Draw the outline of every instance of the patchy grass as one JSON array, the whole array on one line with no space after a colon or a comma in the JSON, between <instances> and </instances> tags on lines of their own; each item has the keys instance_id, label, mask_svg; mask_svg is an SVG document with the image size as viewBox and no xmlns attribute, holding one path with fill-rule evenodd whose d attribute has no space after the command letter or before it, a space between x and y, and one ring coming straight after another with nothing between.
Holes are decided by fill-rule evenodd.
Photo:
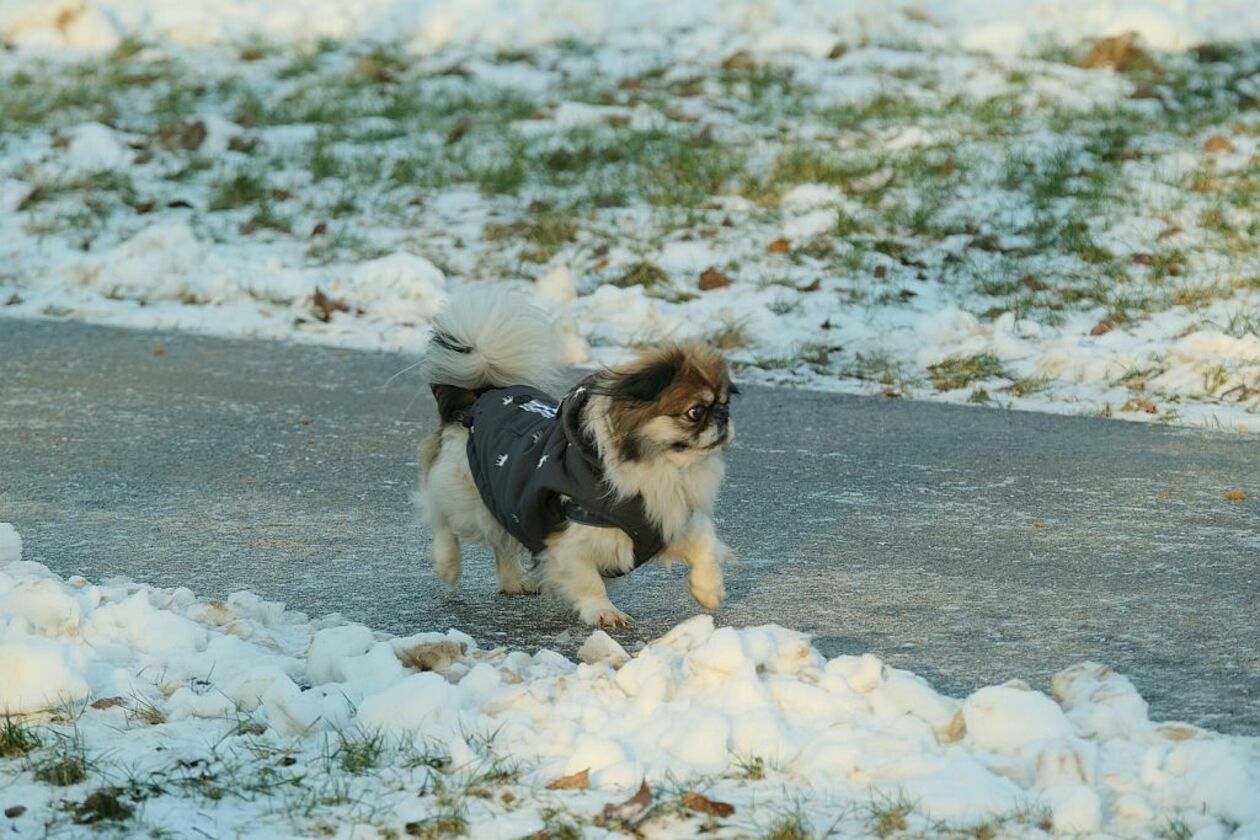
<instances>
[{"instance_id":1,"label":"patchy grass","mask_svg":"<svg viewBox=\"0 0 1260 840\"><path fill-rule=\"evenodd\" d=\"M99 825L103 823L114 823L126 821L132 817L135 811L134 807L126 802L123 797L123 790L119 788L104 788L91 793L80 803L73 808L73 822L81 824Z\"/></svg>"},{"instance_id":2,"label":"patchy grass","mask_svg":"<svg viewBox=\"0 0 1260 840\"><path fill-rule=\"evenodd\" d=\"M83 743L79 736L60 736L47 754L39 754L30 756L30 770L36 780L55 787L64 787L81 783L86 780L91 765Z\"/></svg>"},{"instance_id":3,"label":"patchy grass","mask_svg":"<svg viewBox=\"0 0 1260 840\"><path fill-rule=\"evenodd\" d=\"M3 722L0 726L0 759L22 758L40 747L41 741L32 728L18 720L6 715Z\"/></svg>"},{"instance_id":4,"label":"patchy grass","mask_svg":"<svg viewBox=\"0 0 1260 840\"><path fill-rule=\"evenodd\" d=\"M869 805L869 812L867 820L867 826L869 831L876 836L882 838L889 837L907 830L908 824L907 818L913 810L913 804L906 800L900 794L895 797L873 799Z\"/></svg>"},{"instance_id":5,"label":"patchy grass","mask_svg":"<svg viewBox=\"0 0 1260 840\"><path fill-rule=\"evenodd\" d=\"M645 261L640 261L631 265L618 277L613 281L614 285L624 288L639 286L649 291L668 282L668 276L665 271L655 264Z\"/></svg>"},{"instance_id":6,"label":"patchy grass","mask_svg":"<svg viewBox=\"0 0 1260 840\"><path fill-rule=\"evenodd\" d=\"M1162 840L1189 840L1195 833L1186 822L1180 819L1169 819L1157 833L1156 836Z\"/></svg>"},{"instance_id":7,"label":"patchy grass","mask_svg":"<svg viewBox=\"0 0 1260 840\"><path fill-rule=\"evenodd\" d=\"M1260 170L1255 161L1204 150L1206 137L1242 150L1257 132L1255 97L1245 72L1260 56L1254 44L1138 58L1094 57L1135 85L1134 96L1107 93L1109 70L1083 72L1090 45L1067 45L1032 56L987 59L896 42L844 46L858 93L833 91L799 62L735 52L719 60L685 56L642 66L629 79L604 74L590 44L417 57L401 45L327 43L303 48L243 42L228 61L188 63L155 48L130 45L113 55L54 64L39 58L0 64L0 136L35 144L44 153L0 173L35 188L20 198L14 234L93 253L178 213L203 238L230 249L248 238L301 269L347 264L399 251L422 254L456 275L535 279L560 257L590 286L641 286L664 306L691 303L698 291L665 275L663 250L707 241L740 270L736 291L767 277L799 290L821 277L821 292L764 298L758 306L796 322L818 310L817 324L864 310L952 304L993 322L1007 312L1054 329L1086 317L1127 330L1168 309L1189 309L1197 327L1213 325L1241 338L1257 329L1250 316L1222 316L1222 300L1245 313L1260 272L1260 224L1249 211L1260 198ZM702 324L740 363L794 372L802 361L820 378L851 377L897 393L971 388L983 378L972 363L923 370L904 353L879 361L881 346L804 332L783 343L736 327L748 314L733 310L722 324ZM121 130L134 161L116 172L60 171L70 130L90 120ZM500 83L487 65L527 68L541 83L527 88ZM828 188L818 206L783 207L783 197L802 184ZM1060 382L1030 380L1003 391L1015 400L1039 391L1054 400ZM816 363L818 346L844 346L835 365ZM805 215L833 216L832 226L811 224L784 236ZM945 61L970 63L972 73L944 72ZM978 87L966 80L988 74L996 84Z\"/></svg>"},{"instance_id":8,"label":"patchy grass","mask_svg":"<svg viewBox=\"0 0 1260 840\"><path fill-rule=\"evenodd\" d=\"M338 737L339 742L333 756L339 766L348 773L359 775L374 769L380 765L385 749L385 738L381 732L356 732L348 735L342 732Z\"/></svg>"},{"instance_id":9,"label":"patchy grass","mask_svg":"<svg viewBox=\"0 0 1260 840\"><path fill-rule=\"evenodd\" d=\"M990 354L979 354L969 357L951 357L926 369L936 391L947 391L965 388L973 383L1008 376L998 358Z\"/></svg>"},{"instance_id":10,"label":"patchy grass","mask_svg":"<svg viewBox=\"0 0 1260 840\"><path fill-rule=\"evenodd\" d=\"M802 808L798 803L795 807L782 813L761 832L758 836L760 840L810 840L813 836Z\"/></svg>"}]
</instances>

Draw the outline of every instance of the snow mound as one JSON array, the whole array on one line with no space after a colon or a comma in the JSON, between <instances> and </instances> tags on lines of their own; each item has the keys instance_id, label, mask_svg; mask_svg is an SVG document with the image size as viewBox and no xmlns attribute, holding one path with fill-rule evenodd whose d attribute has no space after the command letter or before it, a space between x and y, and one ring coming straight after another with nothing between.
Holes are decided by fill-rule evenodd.
<instances>
[{"instance_id":1,"label":"snow mound","mask_svg":"<svg viewBox=\"0 0 1260 840\"><path fill-rule=\"evenodd\" d=\"M0 522L0 564L7 564L19 561L22 555L22 539L12 524Z\"/></svg>"},{"instance_id":2,"label":"snow mound","mask_svg":"<svg viewBox=\"0 0 1260 840\"><path fill-rule=\"evenodd\" d=\"M1148 833L1182 815L1192 815L1197 825L1237 825L1245 833L1260 830L1260 752L1254 739L1228 737L1182 724L1153 724L1130 681L1090 662L1063 671L1053 680L1053 698L1017 682L980 689L962 702L939 694L923 679L867 655L824 658L804 635L775 625L750 628L715 627L711 616L692 617L630 657L608 634L596 632L580 647L581 664L549 651L484 650L458 630L397 638L334 618L315 620L243 592L222 601L121 581L98 585L62 579L39 564L20 561L21 542L12 526L0 523L0 704L5 713L37 714L69 701L96 701L76 723L86 744L112 737L125 754L128 726L110 707L140 697L163 719L164 745L172 761L199 749L195 728L219 720L227 733L247 724L285 740L289 752L343 731L375 732L421 751L438 748L456 764L473 761L483 741L524 771L526 784L537 790L566 775L585 772L592 787L612 790L733 775L753 757L783 786L810 802L865 802L872 796L905 797L926 818L961 824L1030 809L1046 809L1056 832ZM0 764L0 781L20 770Z\"/></svg>"}]
</instances>

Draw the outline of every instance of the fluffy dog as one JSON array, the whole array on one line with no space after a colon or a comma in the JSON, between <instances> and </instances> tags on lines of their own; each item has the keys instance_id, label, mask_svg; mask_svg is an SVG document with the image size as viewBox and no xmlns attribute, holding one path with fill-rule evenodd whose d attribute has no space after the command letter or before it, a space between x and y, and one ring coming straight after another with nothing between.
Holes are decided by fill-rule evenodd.
<instances>
[{"instance_id":1,"label":"fluffy dog","mask_svg":"<svg viewBox=\"0 0 1260 840\"><path fill-rule=\"evenodd\" d=\"M419 501L434 534L432 559L439 578L453 588L461 577L461 539L484 543L494 551L500 590L510 594L537 592L543 586L563 597L589 626L622 627L631 619L610 602L602 578L621 575L652 559L686 563L691 594L704 609L716 610L725 596L721 566L730 553L715 533L712 512L724 473L723 451L735 435L729 401L736 392L723 359L714 349L697 343L670 344L648 352L630 363L589 375L558 401L547 395L563 380L554 328L547 317L522 297L484 290L453 299L437 316L421 367L437 401L441 426L421 443ZM528 550L538 561L528 570L521 560Z\"/></svg>"}]
</instances>

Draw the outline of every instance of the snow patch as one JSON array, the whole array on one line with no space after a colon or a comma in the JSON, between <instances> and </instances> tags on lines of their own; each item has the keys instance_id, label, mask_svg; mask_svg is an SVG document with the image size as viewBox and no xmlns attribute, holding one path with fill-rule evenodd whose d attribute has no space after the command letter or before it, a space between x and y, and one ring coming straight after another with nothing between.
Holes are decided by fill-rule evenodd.
<instances>
[{"instance_id":1,"label":"snow patch","mask_svg":"<svg viewBox=\"0 0 1260 840\"><path fill-rule=\"evenodd\" d=\"M808 808L851 809L875 797L905 796L924 817L964 825L1043 806L1057 832L1151 833L1172 819L1192 816L1201 827L1235 825L1243 834L1260 830L1260 756L1254 739L1223 736L1182 724L1152 724L1130 681L1090 662L1062 671L1053 681L1054 699L1019 683L983 688L961 701L937 693L925 680L866 655L824 659L804 635L782 627L718 628L710 615L691 618L631 656L609 635L596 631L581 645L579 665L551 651L484 650L458 630L396 638L332 617L315 621L244 592L221 601L200 600L190 592L115 581L99 585L65 581L38 564L20 561L20 541L11 525L0 526L0 711L37 715L72 701L108 700L83 712L76 725L90 755L104 750L127 765L198 760L207 741L231 752L244 725L311 771L345 733L378 733L416 754L438 749L454 767L474 767L490 743L498 759L520 768L523 789L538 791L563 775L586 772L601 801L624 798L642 782L715 785L745 815L788 790ZM217 814L223 830L264 831L276 811L242 802ZM58 808L54 788L21 782L34 826ZM156 728L108 708L141 697L166 723ZM168 795L149 805L194 821L202 802ZM480 837L508 816L491 808L469 830ZM764 783L733 779L755 757L767 778ZM389 807L408 814L417 798L403 786ZM162 751L154 753L149 733L161 730Z\"/></svg>"}]
</instances>

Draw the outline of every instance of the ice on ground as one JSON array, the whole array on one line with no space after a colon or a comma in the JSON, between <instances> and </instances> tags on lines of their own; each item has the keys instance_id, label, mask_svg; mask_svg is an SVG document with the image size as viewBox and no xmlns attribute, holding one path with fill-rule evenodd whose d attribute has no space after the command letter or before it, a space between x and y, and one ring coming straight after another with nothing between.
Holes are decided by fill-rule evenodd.
<instances>
[{"instance_id":1,"label":"ice on ground","mask_svg":"<svg viewBox=\"0 0 1260 840\"><path fill-rule=\"evenodd\" d=\"M70 822L87 793L101 788L134 804L136 828L260 836L316 831L322 825L414 833L456 811L472 836L529 834L553 826L558 812L580 825L592 823L607 803L624 801L645 781L657 803L690 789L735 808L713 825L721 837L759 833L783 815L772 804L789 797L809 819L851 834L870 831L870 813L894 807L909 830L999 830L1022 836L1094 832L1137 837L1182 823L1206 835L1260 831L1260 743L1180 724L1152 722L1132 682L1094 662L1059 672L1048 695L1017 681L981 689L961 700L941 695L922 679L870 655L823 658L804 635L782 627L717 628L709 615L689 619L632 656L600 630L581 645L578 664L554 653L484 649L455 629L397 638L333 617L316 621L243 592L222 601L118 580L100 584L65 579L20 558L20 540L10 524L0 526L0 708L34 730L42 745L24 759L0 758L0 804L26 806L6 827L21 834ZM36 778L36 769L69 749L84 751L88 778L57 789ZM661 810L652 830L685 834L699 826L686 807ZM134 787L117 785L122 770Z\"/></svg>"}]
</instances>

